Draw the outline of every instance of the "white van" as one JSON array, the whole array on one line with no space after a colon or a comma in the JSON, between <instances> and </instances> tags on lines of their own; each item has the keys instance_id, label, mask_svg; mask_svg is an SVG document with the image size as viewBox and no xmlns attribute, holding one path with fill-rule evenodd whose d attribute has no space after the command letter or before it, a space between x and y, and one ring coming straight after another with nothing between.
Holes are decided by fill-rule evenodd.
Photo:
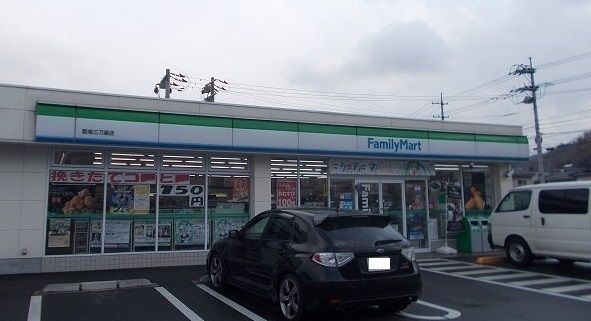
<instances>
[{"instance_id":1,"label":"white van","mask_svg":"<svg viewBox=\"0 0 591 321\"><path fill-rule=\"evenodd\" d=\"M522 186L512 189L502 200L492 214L490 220L491 225L489 239L491 246L505 248L507 257L515 265L524 266L530 263L534 257L546 257L555 258L566 264L576 261L591 261L591 230L590 197L591 181L581 181L579 182L551 183L536 185Z\"/></svg>"}]
</instances>

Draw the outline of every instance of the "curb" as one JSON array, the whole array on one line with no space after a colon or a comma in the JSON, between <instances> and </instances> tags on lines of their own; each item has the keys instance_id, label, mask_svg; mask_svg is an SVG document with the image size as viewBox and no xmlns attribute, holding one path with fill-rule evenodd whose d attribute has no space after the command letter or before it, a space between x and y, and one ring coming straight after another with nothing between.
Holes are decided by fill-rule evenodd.
<instances>
[{"instance_id":1,"label":"curb","mask_svg":"<svg viewBox=\"0 0 591 321\"><path fill-rule=\"evenodd\" d=\"M476 258L476 263L479 264L496 264L505 262L506 258L505 256L483 256Z\"/></svg>"}]
</instances>

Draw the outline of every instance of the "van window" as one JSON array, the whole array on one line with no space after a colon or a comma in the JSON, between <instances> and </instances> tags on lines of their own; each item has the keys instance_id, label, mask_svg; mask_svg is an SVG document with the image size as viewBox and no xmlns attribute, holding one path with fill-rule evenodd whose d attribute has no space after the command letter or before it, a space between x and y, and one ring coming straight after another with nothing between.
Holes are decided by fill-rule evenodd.
<instances>
[{"instance_id":1,"label":"van window","mask_svg":"<svg viewBox=\"0 0 591 321\"><path fill-rule=\"evenodd\" d=\"M532 191L516 191L511 193L507 194L497 208L496 212L507 212L520 211L527 210L529 207Z\"/></svg>"},{"instance_id":2,"label":"van window","mask_svg":"<svg viewBox=\"0 0 591 321\"><path fill-rule=\"evenodd\" d=\"M540 191L539 202L539 208L541 213L550 214L585 214L588 212L589 196L589 190L584 188L580 188L578 189L562 189L544 190Z\"/></svg>"}]
</instances>

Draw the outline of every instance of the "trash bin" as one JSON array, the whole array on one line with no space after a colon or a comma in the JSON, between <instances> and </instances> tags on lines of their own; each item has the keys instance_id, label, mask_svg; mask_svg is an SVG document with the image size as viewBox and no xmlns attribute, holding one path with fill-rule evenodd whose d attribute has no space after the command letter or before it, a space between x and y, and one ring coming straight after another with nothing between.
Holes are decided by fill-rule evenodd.
<instances>
[{"instance_id":1,"label":"trash bin","mask_svg":"<svg viewBox=\"0 0 591 321\"><path fill-rule=\"evenodd\" d=\"M488 237L490 225L489 218L485 216L481 216L479 219L482 230L482 240L483 252L490 252L494 250L490 245L488 241Z\"/></svg>"},{"instance_id":2,"label":"trash bin","mask_svg":"<svg viewBox=\"0 0 591 321\"><path fill-rule=\"evenodd\" d=\"M478 217L464 217L462 220L462 231L458 235L457 243L458 251L464 253L474 253L483 251L483 233L482 229L481 222Z\"/></svg>"}]
</instances>

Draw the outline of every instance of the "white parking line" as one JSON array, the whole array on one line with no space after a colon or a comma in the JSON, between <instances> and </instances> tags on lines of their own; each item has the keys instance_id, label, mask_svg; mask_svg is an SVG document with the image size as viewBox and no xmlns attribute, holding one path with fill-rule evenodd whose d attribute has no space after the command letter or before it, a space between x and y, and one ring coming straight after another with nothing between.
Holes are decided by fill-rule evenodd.
<instances>
[{"instance_id":1,"label":"white parking line","mask_svg":"<svg viewBox=\"0 0 591 321\"><path fill-rule=\"evenodd\" d=\"M569 279L563 278L545 278L543 279L528 280L511 282L508 283L514 285L519 286L527 286L544 284L557 283L566 281Z\"/></svg>"},{"instance_id":2,"label":"white parking line","mask_svg":"<svg viewBox=\"0 0 591 321\"><path fill-rule=\"evenodd\" d=\"M435 267L433 268L439 271L449 271L461 269L459 270L467 269L471 269L478 268L480 267L476 267L468 265L460 265L456 266L449 266L438 268L440 267Z\"/></svg>"},{"instance_id":3,"label":"white parking line","mask_svg":"<svg viewBox=\"0 0 591 321\"><path fill-rule=\"evenodd\" d=\"M243 307L237 303L220 294L207 286L202 284L197 284L197 288L198 287L209 294L226 304L245 316L254 321L265 321L265 320L251 311Z\"/></svg>"},{"instance_id":4,"label":"white parking line","mask_svg":"<svg viewBox=\"0 0 591 321\"><path fill-rule=\"evenodd\" d=\"M527 277L531 276L535 276L535 274L531 273L510 273L501 275L486 276L480 277L481 279L493 281L500 280L505 280L509 279Z\"/></svg>"},{"instance_id":5,"label":"white parking line","mask_svg":"<svg viewBox=\"0 0 591 321\"><path fill-rule=\"evenodd\" d=\"M453 274L462 275L472 275L485 274L493 272L495 272L495 270L494 269L484 268L480 267L478 270L464 271L456 272Z\"/></svg>"},{"instance_id":6,"label":"white parking line","mask_svg":"<svg viewBox=\"0 0 591 321\"><path fill-rule=\"evenodd\" d=\"M184 315L190 320L193 321L205 321L195 313L167 290L165 288L161 287L156 287L155 289L162 295L172 304Z\"/></svg>"},{"instance_id":7,"label":"white parking line","mask_svg":"<svg viewBox=\"0 0 591 321\"><path fill-rule=\"evenodd\" d=\"M442 266L440 267L452 265L461 266L465 264L466 263L458 262L453 262L447 261L449 262L441 262L423 263L418 263L419 267L431 267Z\"/></svg>"},{"instance_id":8,"label":"white parking line","mask_svg":"<svg viewBox=\"0 0 591 321\"><path fill-rule=\"evenodd\" d=\"M28 317L27 321L40 321L41 319L41 314L42 296L31 296L30 304L28 313Z\"/></svg>"},{"instance_id":9,"label":"white parking line","mask_svg":"<svg viewBox=\"0 0 591 321\"><path fill-rule=\"evenodd\" d=\"M548 291L558 293L570 292L575 291L582 290L591 289L591 283L587 283L589 284L583 284L564 286L548 288L544 288L545 291Z\"/></svg>"},{"instance_id":10,"label":"white parking line","mask_svg":"<svg viewBox=\"0 0 591 321\"><path fill-rule=\"evenodd\" d=\"M458 311L421 300L419 300L415 303L429 307L433 309L440 310L446 312L446 314L442 316L431 316L433 315L427 316L419 315L402 311L397 313L399 315L405 317L417 319L422 320L448 320L457 318L461 316L461 313Z\"/></svg>"},{"instance_id":11,"label":"white parking line","mask_svg":"<svg viewBox=\"0 0 591 321\"><path fill-rule=\"evenodd\" d=\"M573 291L591 289L591 281L583 279L560 277L548 274L526 272L519 270L486 266L470 263L463 263L465 264L477 267L489 268L489 270L481 273L487 273L498 272L503 274L488 276L479 276L477 272L467 274L463 271L453 272L457 267L442 266L442 258L440 263L431 263L432 267L421 268L422 270L433 273L487 283L517 289L564 298L587 302L591 302L591 294L585 294L578 295L567 293ZM579 283L568 286L556 286L552 287L552 283L564 282L565 281L573 281ZM536 279L510 282L510 280L524 277L539 277ZM528 286L539 285L544 285L550 284L543 288L533 288ZM447 260L449 264L458 263L458 261Z\"/></svg>"}]
</instances>

